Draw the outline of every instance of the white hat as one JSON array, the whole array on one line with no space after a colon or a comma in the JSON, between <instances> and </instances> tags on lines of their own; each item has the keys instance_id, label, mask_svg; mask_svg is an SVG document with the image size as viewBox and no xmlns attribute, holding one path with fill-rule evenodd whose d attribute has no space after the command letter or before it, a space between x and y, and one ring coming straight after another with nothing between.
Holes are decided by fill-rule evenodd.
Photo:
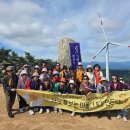
<instances>
[{"instance_id":1,"label":"white hat","mask_svg":"<svg viewBox=\"0 0 130 130\"><path fill-rule=\"evenodd\" d=\"M70 80L69 83L70 84L74 84L74 80Z\"/></svg>"},{"instance_id":2,"label":"white hat","mask_svg":"<svg viewBox=\"0 0 130 130\"><path fill-rule=\"evenodd\" d=\"M47 72L47 68L43 68L42 71L43 72Z\"/></svg>"},{"instance_id":3,"label":"white hat","mask_svg":"<svg viewBox=\"0 0 130 130\"><path fill-rule=\"evenodd\" d=\"M87 65L87 68L92 68L92 65Z\"/></svg>"},{"instance_id":4,"label":"white hat","mask_svg":"<svg viewBox=\"0 0 130 130\"><path fill-rule=\"evenodd\" d=\"M26 70L22 70L20 74L20 76L24 74L28 75L28 74Z\"/></svg>"},{"instance_id":5,"label":"white hat","mask_svg":"<svg viewBox=\"0 0 130 130\"><path fill-rule=\"evenodd\" d=\"M82 65L82 62L78 62L78 66Z\"/></svg>"},{"instance_id":6,"label":"white hat","mask_svg":"<svg viewBox=\"0 0 130 130\"><path fill-rule=\"evenodd\" d=\"M29 65L28 64L24 64L23 67L27 67L25 66L29 67Z\"/></svg>"},{"instance_id":7,"label":"white hat","mask_svg":"<svg viewBox=\"0 0 130 130\"><path fill-rule=\"evenodd\" d=\"M60 66L60 63L57 63L56 66Z\"/></svg>"},{"instance_id":8,"label":"white hat","mask_svg":"<svg viewBox=\"0 0 130 130\"><path fill-rule=\"evenodd\" d=\"M103 78L102 76L101 81L109 81L104 77Z\"/></svg>"},{"instance_id":9,"label":"white hat","mask_svg":"<svg viewBox=\"0 0 130 130\"><path fill-rule=\"evenodd\" d=\"M54 75L59 75L59 72L58 71L54 71L53 74Z\"/></svg>"},{"instance_id":10,"label":"white hat","mask_svg":"<svg viewBox=\"0 0 130 130\"><path fill-rule=\"evenodd\" d=\"M37 64L34 68L40 68Z\"/></svg>"}]
</instances>

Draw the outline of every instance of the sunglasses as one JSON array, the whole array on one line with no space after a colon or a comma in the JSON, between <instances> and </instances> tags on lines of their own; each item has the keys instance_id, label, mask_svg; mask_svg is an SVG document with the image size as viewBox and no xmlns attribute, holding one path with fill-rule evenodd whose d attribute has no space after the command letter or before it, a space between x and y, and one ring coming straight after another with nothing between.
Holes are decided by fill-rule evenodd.
<instances>
[{"instance_id":1,"label":"sunglasses","mask_svg":"<svg viewBox=\"0 0 130 130\"><path fill-rule=\"evenodd\" d=\"M26 68L30 68L27 66L23 67Z\"/></svg>"},{"instance_id":2,"label":"sunglasses","mask_svg":"<svg viewBox=\"0 0 130 130\"><path fill-rule=\"evenodd\" d=\"M40 69L38 68L33 68L36 69Z\"/></svg>"},{"instance_id":3,"label":"sunglasses","mask_svg":"<svg viewBox=\"0 0 130 130\"><path fill-rule=\"evenodd\" d=\"M12 70L8 70L10 71L6 71L8 72L12 72Z\"/></svg>"},{"instance_id":4,"label":"sunglasses","mask_svg":"<svg viewBox=\"0 0 130 130\"><path fill-rule=\"evenodd\" d=\"M43 71L40 73L47 73L47 71Z\"/></svg>"},{"instance_id":5,"label":"sunglasses","mask_svg":"<svg viewBox=\"0 0 130 130\"><path fill-rule=\"evenodd\" d=\"M62 81L60 81L60 83L65 83Z\"/></svg>"},{"instance_id":6,"label":"sunglasses","mask_svg":"<svg viewBox=\"0 0 130 130\"><path fill-rule=\"evenodd\" d=\"M87 78L83 78L83 80L90 80Z\"/></svg>"},{"instance_id":7,"label":"sunglasses","mask_svg":"<svg viewBox=\"0 0 130 130\"><path fill-rule=\"evenodd\" d=\"M117 78L112 78L112 80L117 80Z\"/></svg>"}]
</instances>

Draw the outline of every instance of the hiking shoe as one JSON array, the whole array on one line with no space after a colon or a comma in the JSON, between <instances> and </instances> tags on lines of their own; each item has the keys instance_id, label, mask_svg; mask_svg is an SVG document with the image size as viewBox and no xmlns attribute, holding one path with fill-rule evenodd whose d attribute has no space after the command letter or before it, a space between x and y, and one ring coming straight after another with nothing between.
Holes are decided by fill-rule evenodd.
<instances>
[{"instance_id":1,"label":"hiking shoe","mask_svg":"<svg viewBox=\"0 0 130 130\"><path fill-rule=\"evenodd\" d=\"M85 113L81 113L80 117L83 118L86 116Z\"/></svg>"},{"instance_id":2,"label":"hiking shoe","mask_svg":"<svg viewBox=\"0 0 130 130\"><path fill-rule=\"evenodd\" d=\"M119 115L118 114L117 119L121 119L122 117L123 116Z\"/></svg>"},{"instance_id":3,"label":"hiking shoe","mask_svg":"<svg viewBox=\"0 0 130 130\"><path fill-rule=\"evenodd\" d=\"M9 111L8 115L10 118L14 118L14 116L11 111L10 113Z\"/></svg>"},{"instance_id":4,"label":"hiking shoe","mask_svg":"<svg viewBox=\"0 0 130 130\"><path fill-rule=\"evenodd\" d=\"M54 110L54 113L57 113L57 110Z\"/></svg>"},{"instance_id":5,"label":"hiking shoe","mask_svg":"<svg viewBox=\"0 0 130 130\"><path fill-rule=\"evenodd\" d=\"M111 116L109 115L106 117L110 120L111 120Z\"/></svg>"},{"instance_id":6,"label":"hiking shoe","mask_svg":"<svg viewBox=\"0 0 130 130\"><path fill-rule=\"evenodd\" d=\"M75 112L72 112L71 115L71 117L75 116Z\"/></svg>"},{"instance_id":7,"label":"hiking shoe","mask_svg":"<svg viewBox=\"0 0 130 130\"><path fill-rule=\"evenodd\" d=\"M50 113L50 110L48 109L46 109L46 113Z\"/></svg>"},{"instance_id":8,"label":"hiking shoe","mask_svg":"<svg viewBox=\"0 0 130 130\"><path fill-rule=\"evenodd\" d=\"M124 122L128 122L127 117L123 116L123 118Z\"/></svg>"},{"instance_id":9,"label":"hiking shoe","mask_svg":"<svg viewBox=\"0 0 130 130\"><path fill-rule=\"evenodd\" d=\"M62 109L59 109L59 113L63 113Z\"/></svg>"},{"instance_id":10,"label":"hiking shoe","mask_svg":"<svg viewBox=\"0 0 130 130\"><path fill-rule=\"evenodd\" d=\"M34 110L34 112L39 112L39 108L37 107L35 107Z\"/></svg>"},{"instance_id":11,"label":"hiking shoe","mask_svg":"<svg viewBox=\"0 0 130 130\"><path fill-rule=\"evenodd\" d=\"M100 112L97 116L99 119L102 118L102 114Z\"/></svg>"},{"instance_id":12,"label":"hiking shoe","mask_svg":"<svg viewBox=\"0 0 130 130\"><path fill-rule=\"evenodd\" d=\"M29 114L32 115L34 115L34 111L33 110L29 110Z\"/></svg>"},{"instance_id":13,"label":"hiking shoe","mask_svg":"<svg viewBox=\"0 0 130 130\"><path fill-rule=\"evenodd\" d=\"M42 114L43 113L43 109L41 107L39 113L40 114Z\"/></svg>"},{"instance_id":14,"label":"hiking shoe","mask_svg":"<svg viewBox=\"0 0 130 130\"><path fill-rule=\"evenodd\" d=\"M54 108L54 113L57 113L57 108Z\"/></svg>"}]
</instances>

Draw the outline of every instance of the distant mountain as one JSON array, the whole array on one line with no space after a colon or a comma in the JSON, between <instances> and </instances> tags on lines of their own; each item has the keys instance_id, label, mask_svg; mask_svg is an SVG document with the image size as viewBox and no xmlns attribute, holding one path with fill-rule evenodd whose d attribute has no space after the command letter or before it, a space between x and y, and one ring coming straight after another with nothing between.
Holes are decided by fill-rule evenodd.
<instances>
[{"instance_id":1,"label":"distant mountain","mask_svg":"<svg viewBox=\"0 0 130 130\"><path fill-rule=\"evenodd\" d=\"M109 63L111 71L112 70L130 70L130 61L126 62L111 62ZM104 69L106 68L106 63L104 62L93 62L92 65L97 64L99 64L103 70ZM87 65L89 64L87 62L83 62L84 69Z\"/></svg>"}]
</instances>

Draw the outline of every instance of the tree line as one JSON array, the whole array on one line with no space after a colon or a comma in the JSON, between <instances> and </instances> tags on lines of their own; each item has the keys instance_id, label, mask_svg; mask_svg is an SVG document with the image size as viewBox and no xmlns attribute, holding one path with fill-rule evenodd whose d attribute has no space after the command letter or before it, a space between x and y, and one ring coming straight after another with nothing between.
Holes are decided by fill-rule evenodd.
<instances>
[{"instance_id":1,"label":"tree line","mask_svg":"<svg viewBox=\"0 0 130 130\"><path fill-rule=\"evenodd\" d=\"M17 70L21 68L24 64L27 64L31 66L29 67L35 67L33 66L38 65L40 66L42 62L46 61L47 62L49 67L52 68L55 66L56 62L56 61L51 60L53 59L38 59L36 58L28 52L26 52L25 51L24 56L21 56L17 53L11 49L9 49L1 48L0 51L0 75L2 74L2 70L4 69L9 65L15 66L15 67Z\"/></svg>"}]
</instances>

